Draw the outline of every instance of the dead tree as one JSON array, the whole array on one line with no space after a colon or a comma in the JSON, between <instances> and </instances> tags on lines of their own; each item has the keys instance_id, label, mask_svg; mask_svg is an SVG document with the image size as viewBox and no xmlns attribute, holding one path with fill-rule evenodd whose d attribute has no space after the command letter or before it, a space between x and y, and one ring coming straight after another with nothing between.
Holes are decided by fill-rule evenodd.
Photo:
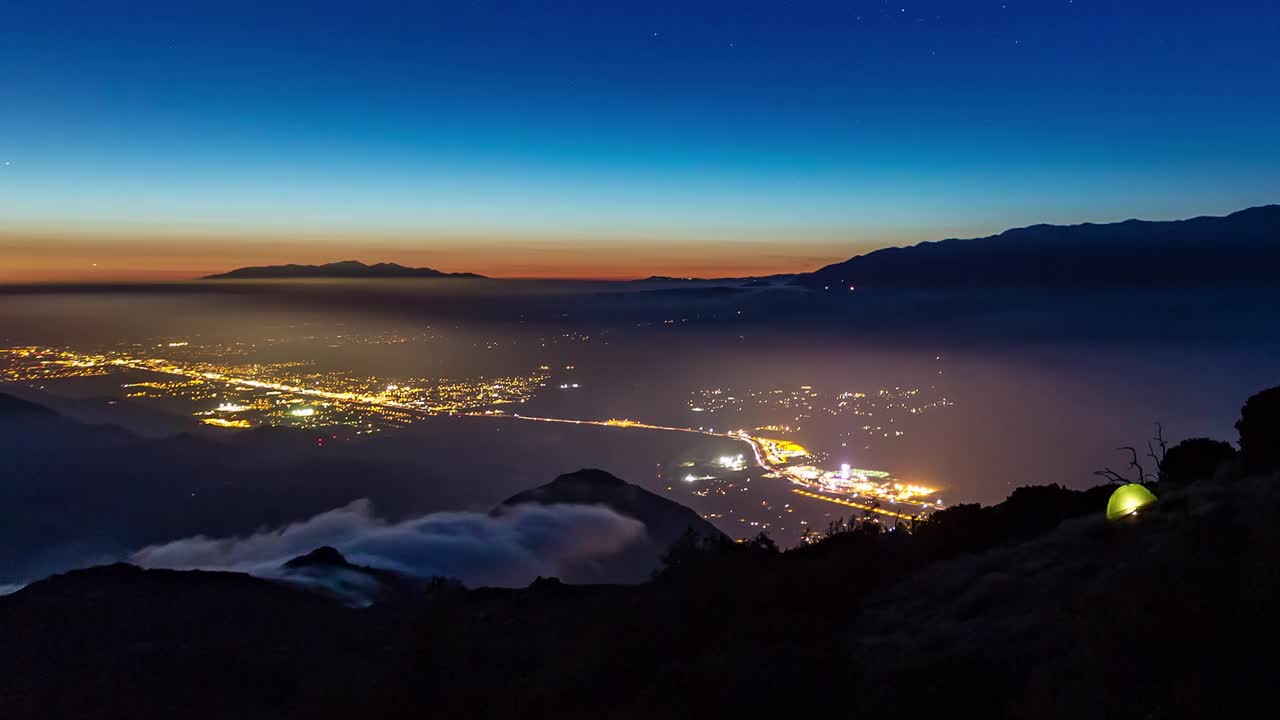
<instances>
[{"instance_id":1,"label":"dead tree","mask_svg":"<svg viewBox=\"0 0 1280 720\"><path fill-rule=\"evenodd\" d=\"M1147 471L1139 460L1136 448L1129 446L1119 447L1116 451L1128 451L1130 455L1130 461L1124 475L1108 467L1094 472L1095 475L1105 478L1109 482L1124 484L1133 483L1155 482L1159 480L1159 473L1162 467L1167 448L1167 444L1163 437L1163 430L1160 423L1156 423L1157 433L1147 444L1148 451L1147 456L1154 460L1156 472L1152 473ZM1131 479L1126 475L1132 472L1136 478Z\"/></svg>"},{"instance_id":2,"label":"dead tree","mask_svg":"<svg viewBox=\"0 0 1280 720\"><path fill-rule=\"evenodd\" d=\"M1155 425L1157 431L1155 436L1147 442L1148 452L1148 456L1152 459L1155 464L1155 470L1153 479L1158 480L1162 473L1163 469L1163 464L1168 448L1167 443L1163 437L1163 428L1161 423L1157 422ZM1159 451L1158 456L1156 451L1157 447Z\"/></svg>"}]
</instances>

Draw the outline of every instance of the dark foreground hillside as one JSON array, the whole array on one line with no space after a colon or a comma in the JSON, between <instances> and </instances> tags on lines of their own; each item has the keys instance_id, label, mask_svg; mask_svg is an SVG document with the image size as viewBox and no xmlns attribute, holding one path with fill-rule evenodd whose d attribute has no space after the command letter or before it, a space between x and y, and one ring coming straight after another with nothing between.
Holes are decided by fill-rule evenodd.
<instances>
[{"instance_id":1,"label":"dark foreground hillside","mask_svg":"<svg viewBox=\"0 0 1280 720\"><path fill-rule=\"evenodd\" d=\"M75 572L38 582L0 601L0 706L3 717L400 717L408 713L447 713L478 717L734 717L842 715L1044 718L1272 717L1269 659L1278 630L1273 607L1280 596L1280 487L1274 448L1280 447L1280 389L1256 396L1244 410L1239 453L1231 445L1198 439L1171 449L1151 485L1160 501L1113 522L1103 517L1115 484L1082 493L1052 486L1023 488L995 507L958 506L939 513L926 526L889 532L862 518L833 528L819 541L782 554L765 538L738 544L690 535L671 549L662 575L640 586L572 586L545 579L519 590L465 589L443 580L402 590L370 608L352 609L314 594L239 574L142 570L120 565Z\"/></svg>"},{"instance_id":2,"label":"dark foreground hillside","mask_svg":"<svg viewBox=\"0 0 1280 720\"><path fill-rule=\"evenodd\" d=\"M1275 562L1280 546L1280 493L1274 478L1250 478L1231 485L1208 482L1162 497L1164 507L1128 522L1110 525L1099 512L1073 520L1040 539L942 563L868 599L848 635L871 706L890 707L897 701L893 688L911 688L912 703L935 709L990 706L1014 717L1269 717L1270 658L1278 633L1274 604L1280 596L1280 573Z\"/></svg>"}]
</instances>

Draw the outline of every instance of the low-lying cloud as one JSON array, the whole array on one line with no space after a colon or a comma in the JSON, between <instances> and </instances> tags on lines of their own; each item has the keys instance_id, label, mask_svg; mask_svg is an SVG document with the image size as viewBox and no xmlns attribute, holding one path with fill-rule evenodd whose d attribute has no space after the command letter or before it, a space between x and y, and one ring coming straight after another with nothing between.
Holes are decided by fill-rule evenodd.
<instances>
[{"instance_id":1,"label":"low-lying cloud","mask_svg":"<svg viewBox=\"0 0 1280 720\"><path fill-rule=\"evenodd\" d=\"M395 522L380 520L366 498L275 530L261 530L247 537L219 538L197 536L143 548L132 555L131 562L151 568L232 570L274 576L285 561L326 545L335 547L352 562L419 576L449 576L471 586L523 587L538 576L563 576L608 557L645 536L644 524L599 505L520 505L495 516L470 512L439 512Z\"/></svg>"}]
</instances>

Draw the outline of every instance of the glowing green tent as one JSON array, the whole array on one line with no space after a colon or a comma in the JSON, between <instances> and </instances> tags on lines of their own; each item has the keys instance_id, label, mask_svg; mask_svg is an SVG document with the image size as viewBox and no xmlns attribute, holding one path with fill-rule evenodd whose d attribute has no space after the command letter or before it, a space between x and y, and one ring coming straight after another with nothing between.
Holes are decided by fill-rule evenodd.
<instances>
[{"instance_id":1,"label":"glowing green tent","mask_svg":"<svg viewBox=\"0 0 1280 720\"><path fill-rule=\"evenodd\" d=\"M1108 520L1115 520L1135 514L1141 509L1154 504L1157 500L1156 496L1141 484L1135 483L1130 483L1121 486L1113 492L1108 502L1106 516Z\"/></svg>"}]
</instances>

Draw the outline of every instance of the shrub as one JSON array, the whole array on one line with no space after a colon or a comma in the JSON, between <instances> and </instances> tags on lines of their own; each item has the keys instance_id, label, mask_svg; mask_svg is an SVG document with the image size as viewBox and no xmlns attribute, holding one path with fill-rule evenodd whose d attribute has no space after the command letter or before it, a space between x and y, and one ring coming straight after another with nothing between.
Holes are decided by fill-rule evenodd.
<instances>
[{"instance_id":1,"label":"shrub","mask_svg":"<svg viewBox=\"0 0 1280 720\"><path fill-rule=\"evenodd\" d=\"M1159 478L1162 486L1182 486L1198 480L1212 478L1220 467L1234 460L1236 456L1236 449L1227 442L1203 438L1186 439L1167 451L1161 464Z\"/></svg>"},{"instance_id":2,"label":"shrub","mask_svg":"<svg viewBox=\"0 0 1280 720\"><path fill-rule=\"evenodd\" d=\"M1242 408L1240 420L1236 424L1244 470L1249 473L1268 473L1280 469L1280 387L1274 387L1251 396Z\"/></svg>"}]
</instances>

